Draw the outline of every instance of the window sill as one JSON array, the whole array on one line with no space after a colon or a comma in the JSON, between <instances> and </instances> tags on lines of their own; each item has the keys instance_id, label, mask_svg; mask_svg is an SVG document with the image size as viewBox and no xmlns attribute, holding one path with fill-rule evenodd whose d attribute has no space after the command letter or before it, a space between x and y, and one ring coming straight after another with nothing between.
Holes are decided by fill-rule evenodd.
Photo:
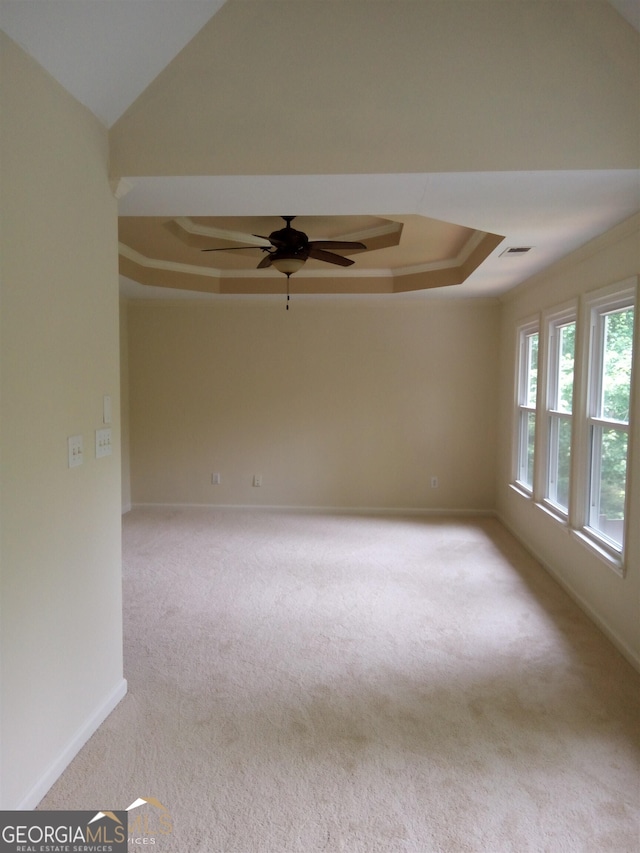
<instances>
[{"instance_id":1,"label":"window sill","mask_svg":"<svg viewBox=\"0 0 640 853\"><path fill-rule=\"evenodd\" d=\"M569 525L569 520L547 503L536 501L533 505L550 518L600 559L604 564L621 578L625 577L625 566L622 554L609 547L606 542L602 541L594 534L589 533L586 529L577 530ZM509 488L522 498L533 502L533 495L518 483L509 483Z\"/></svg>"},{"instance_id":2,"label":"window sill","mask_svg":"<svg viewBox=\"0 0 640 853\"><path fill-rule=\"evenodd\" d=\"M542 502L537 502L536 507L564 528L570 530L567 516L562 511L549 502L544 501Z\"/></svg>"},{"instance_id":3,"label":"window sill","mask_svg":"<svg viewBox=\"0 0 640 853\"><path fill-rule=\"evenodd\" d=\"M579 530L571 529L571 534L580 542L599 558L605 565L611 569L621 578L625 578L625 570L624 561L621 554L617 553L611 549L603 542L601 543L595 536L591 535L584 530Z\"/></svg>"},{"instance_id":4,"label":"window sill","mask_svg":"<svg viewBox=\"0 0 640 853\"><path fill-rule=\"evenodd\" d=\"M557 524L595 555L620 578L625 578L625 566L623 557L620 553L607 546L606 542L599 540L596 535L590 533L583 529L574 529L569 523L568 518L558 511L551 505L541 502L535 502L534 506ZM533 502L533 495L518 483L510 483L509 487L520 497Z\"/></svg>"},{"instance_id":5,"label":"window sill","mask_svg":"<svg viewBox=\"0 0 640 853\"><path fill-rule=\"evenodd\" d=\"M528 488L518 482L514 482L509 484L510 489L511 489L517 494L526 499L531 500L533 499L533 493Z\"/></svg>"}]
</instances>

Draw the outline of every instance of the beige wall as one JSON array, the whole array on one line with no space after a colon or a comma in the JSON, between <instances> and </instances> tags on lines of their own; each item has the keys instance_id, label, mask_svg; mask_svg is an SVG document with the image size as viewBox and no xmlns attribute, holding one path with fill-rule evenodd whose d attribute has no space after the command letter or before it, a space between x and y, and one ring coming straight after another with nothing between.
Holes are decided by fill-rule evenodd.
<instances>
[{"instance_id":1,"label":"beige wall","mask_svg":"<svg viewBox=\"0 0 640 853\"><path fill-rule=\"evenodd\" d=\"M335 507L491 509L495 506L496 384L499 304L488 300L397 299L384 297L329 299L293 296L289 312L283 298L229 298L211 303L167 304L131 302L128 317L129 332L132 502ZM263 487L251 487L254 473L263 475ZM222 484L211 486L211 472L221 472ZM431 489L430 477L438 476L439 488Z\"/></svg>"},{"instance_id":2,"label":"beige wall","mask_svg":"<svg viewBox=\"0 0 640 853\"><path fill-rule=\"evenodd\" d=\"M32 808L126 688L122 675L117 245L116 206L107 181L107 134L94 118L0 32L2 94L1 159L2 208L1 351L1 632L0 637L2 746L0 808ZM102 426L102 403L105 393L112 396L114 455L96 461L94 430ZM67 468L67 437L76 433L84 436L85 462L80 468Z\"/></svg>"},{"instance_id":3,"label":"beige wall","mask_svg":"<svg viewBox=\"0 0 640 853\"><path fill-rule=\"evenodd\" d=\"M622 578L580 541L531 501L509 487L512 471L514 375L516 328L522 320L610 284L623 281L640 273L640 218L635 217L598 239L546 272L510 294L504 299L501 357L502 366L498 506L500 516L543 562L610 636L636 666L640 669L640 528L637 523L640 516L640 354L636 345L635 372L635 399L630 440L630 499L628 507L627 562L626 576Z\"/></svg>"},{"instance_id":4,"label":"beige wall","mask_svg":"<svg viewBox=\"0 0 640 853\"><path fill-rule=\"evenodd\" d=\"M120 322L120 397L121 419L121 477L122 509L123 513L129 511L131 507L130 451L129 430L129 371L128 348L128 302L123 298L120 302L119 318Z\"/></svg>"},{"instance_id":5,"label":"beige wall","mask_svg":"<svg viewBox=\"0 0 640 853\"><path fill-rule=\"evenodd\" d=\"M446 2L375 2L230 0L115 124L111 131L112 168L115 175L226 175L331 174L637 168L640 128L637 32L607 3L596 0L573 2L506 2L502 0L450 0Z\"/></svg>"}]
</instances>

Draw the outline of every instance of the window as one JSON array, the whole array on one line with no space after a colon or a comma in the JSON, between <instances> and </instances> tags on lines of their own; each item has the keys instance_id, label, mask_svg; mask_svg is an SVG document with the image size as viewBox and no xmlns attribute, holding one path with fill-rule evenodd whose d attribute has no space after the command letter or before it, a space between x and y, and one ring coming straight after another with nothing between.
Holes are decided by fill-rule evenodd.
<instances>
[{"instance_id":1,"label":"window","mask_svg":"<svg viewBox=\"0 0 640 853\"><path fill-rule=\"evenodd\" d=\"M567 526L569 530L617 571L624 572L625 523L627 527L627 478L634 361L634 322L637 282L634 278L584 296L579 302L543 312L544 322L533 319L518 326L518 341L514 432L513 485L517 492Z\"/></svg>"},{"instance_id":2,"label":"window","mask_svg":"<svg viewBox=\"0 0 640 853\"><path fill-rule=\"evenodd\" d=\"M569 497L572 433L574 371L576 327L575 311L551 318L548 324L547 418L547 459L545 497L552 505L555 510L566 516L569 508Z\"/></svg>"},{"instance_id":3,"label":"window","mask_svg":"<svg viewBox=\"0 0 640 853\"><path fill-rule=\"evenodd\" d=\"M516 478L517 483L529 492L533 492L534 474L538 362L539 332L536 325L530 324L521 328L519 334L519 367L517 396L518 404L518 424Z\"/></svg>"},{"instance_id":4,"label":"window","mask_svg":"<svg viewBox=\"0 0 640 853\"><path fill-rule=\"evenodd\" d=\"M586 529L615 551L621 552L623 548L627 474L627 463L630 410L634 312L633 292L626 292L614 299L598 300L591 303L591 334L589 360L590 364L588 410L588 504L586 514Z\"/></svg>"}]
</instances>

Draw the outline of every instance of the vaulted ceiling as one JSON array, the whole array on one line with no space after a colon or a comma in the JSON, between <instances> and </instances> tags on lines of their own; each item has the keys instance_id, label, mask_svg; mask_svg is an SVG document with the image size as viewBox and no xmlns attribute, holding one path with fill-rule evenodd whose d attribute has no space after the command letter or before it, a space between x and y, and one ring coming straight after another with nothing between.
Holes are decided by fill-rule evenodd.
<instances>
[{"instance_id":1,"label":"vaulted ceiling","mask_svg":"<svg viewBox=\"0 0 640 853\"><path fill-rule=\"evenodd\" d=\"M640 39L637 0L273 0L0 0L0 26L109 128L113 190L119 198L122 283L129 295L148 296L178 292L221 293L282 292L282 275L270 268L255 271L262 254L252 249L202 254L203 242L185 238L184 221L195 222L212 246L237 245L238 235L265 235L282 226L279 215L298 215L294 224L315 239L362 239L368 247L348 269L310 260L294 278L300 292L353 293L444 292L451 295L494 296L504 292L640 209ZM396 246L380 235L398 234Z\"/></svg>"}]
</instances>

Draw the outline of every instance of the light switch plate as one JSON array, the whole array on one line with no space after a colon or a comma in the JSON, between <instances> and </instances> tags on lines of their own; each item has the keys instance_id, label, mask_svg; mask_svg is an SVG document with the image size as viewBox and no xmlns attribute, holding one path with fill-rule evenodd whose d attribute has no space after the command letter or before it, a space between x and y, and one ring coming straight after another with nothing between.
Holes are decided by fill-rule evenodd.
<instances>
[{"instance_id":1,"label":"light switch plate","mask_svg":"<svg viewBox=\"0 0 640 853\"><path fill-rule=\"evenodd\" d=\"M68 436L68 464L69 468L77 467L83 464L83 439L82 435Z\"/></svg>"},{"instance_id":2,"label":"light switch plate","mask_svg":"<svg viewBox=\"0 0 640 853\"><path fill-rule=\"evenodd\" d=\"M95 436L95 446L96 458L99 458L111 455L112 451L111 438L111 428L96 429Z\"/></svg>"}]
</instances>

